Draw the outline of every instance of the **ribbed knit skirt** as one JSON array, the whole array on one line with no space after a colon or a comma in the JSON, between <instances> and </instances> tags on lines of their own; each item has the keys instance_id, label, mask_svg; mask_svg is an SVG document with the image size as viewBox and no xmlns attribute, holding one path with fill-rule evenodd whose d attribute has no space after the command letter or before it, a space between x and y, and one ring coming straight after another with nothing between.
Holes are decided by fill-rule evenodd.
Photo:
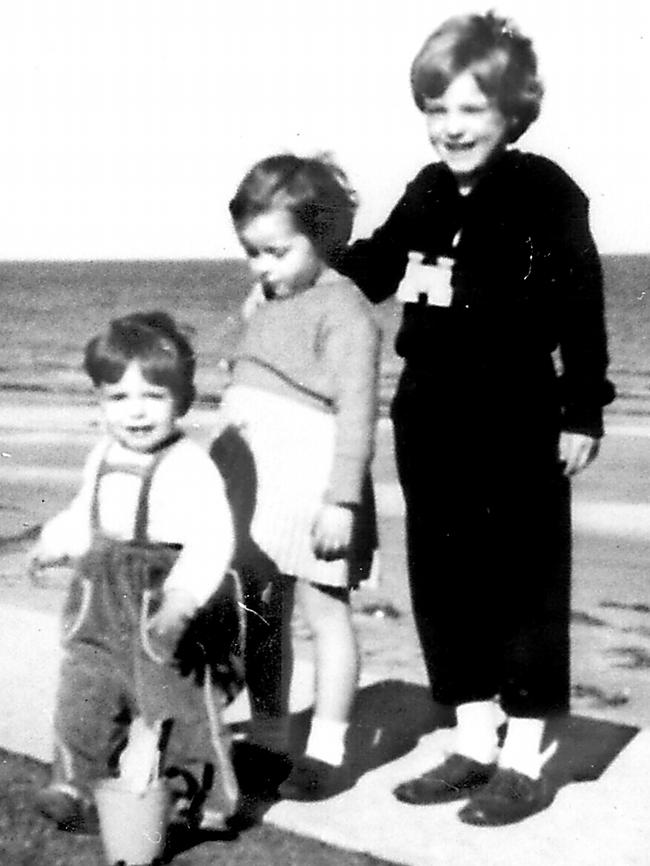
<instances>
[{"instance_id":1,"label":"ribbed knit skirt","mask_svg":"<svg viewBox=\"0 0 650 866\"><path fill-rule=\"evenodd\" d=\"M372 511L371 518L359 520L350 557L329 562L317 559L312 551L312 528L327 489L334 456L336 422L333 414L268 391L248 386L235 385L227 389L220 410L220 428L237 429L252 453L256 473L255 507L250 528L250 536L282 573L323 585L342 588L355 584L366 576L376 543L376 527L372 500L367 504Z\"/></svg>"}]
</instances>

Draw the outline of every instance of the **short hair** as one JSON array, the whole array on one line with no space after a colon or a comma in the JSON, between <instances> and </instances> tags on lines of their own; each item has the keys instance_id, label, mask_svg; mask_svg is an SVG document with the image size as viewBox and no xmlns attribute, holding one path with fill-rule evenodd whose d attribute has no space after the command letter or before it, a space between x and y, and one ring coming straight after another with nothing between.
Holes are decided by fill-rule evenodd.
<instances>
[{"instance_id":1,"label":"short hair","mask_svg":"<svg viewBox=\"0 0 650 866\"><path fill-rule=\"evenodd\" d=\"M131 361L137 361L141 368L143 377L152 384L169 388L173 396L179 417L184 415L190 407L195 396L194 377L196 364L195 355L188 338L180 331L173 318L165 312L153 311L132 313L111 321L105 331L91 339L86 346L84 356L84 368L95 386L118 383Z\"/></svg>"},{"instance_id":2,"label":"short hair","mask_svg":"<svg viewBox=\"0 0 650 866\"><path fill-rule=\"evenodd\" d=\"M296 229L310 240L321 258L331 265L346 246L351 236L357 199L345 173L327 157L306 158L287 153L270 156L256 163L244 177L229 205L230 214L236 227L240 227L258 215L277 209L291 213Z\"/></svg>"},{"instance_id":3,"label":"short hair","mask_svg":"<svg viewBox=\"0 0 650 866\"><path fill-rule=\"evenodd\" d=\"M508 141L515 142L539 115L544 89L538 74L538 62L531 40L520 33L512 22L491 12L456 16L447 20L429 36L415 58L411 68L411 86L414 99L419 109L423 111L425 98L438 98L459 74L468 71L473 75L481 91L488 97L495 100L500 111L509 123Z\"/></svg>"}]
</instances>

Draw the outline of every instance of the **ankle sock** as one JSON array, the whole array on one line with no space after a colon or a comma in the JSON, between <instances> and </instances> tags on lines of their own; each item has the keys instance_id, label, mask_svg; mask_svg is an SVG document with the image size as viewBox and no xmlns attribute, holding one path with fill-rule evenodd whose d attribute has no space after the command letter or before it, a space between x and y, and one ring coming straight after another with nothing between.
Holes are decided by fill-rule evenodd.
<instances>
[{"instance_id":1,"label":"ankle sock","mask_svg":"<svg viewBox=\"0 0 650 866\"><path fill-rule=\"evenodd\" d=\"M540 752L545 726L545 720L533 718L510 717L508 721L506 735L499 759L499 766L505 768L512 769L534 779L538 779L543 766L556 750L557 742L552 743L544 752Z\"/></svg>"},{"instance_id":2,"label":"ankle sock","mask_svg":"<svg viewBox=\"0 0 650 866\"><path fill-rule=\"evenodd\" d=\"M309 737L305 751L305 755L319 760L334 766L341 766L343 762L345 753L345 740L348 728L347 722L314 716L312 720Z\"/></svg>"},{"instance_id":3,"label":"ankle sock","mask_svg":"<svg viewBox=\"0 0 650 866\"><path fill-rule=\"evenodd\" d=\"M500 717L498 708L492 700L470 702L458 705L456 709L457 722L455 751L478 762L485 764L493 763L496 759L498 754L498 745L497 728L500 722Z\"/></svg>"}]
</instances>

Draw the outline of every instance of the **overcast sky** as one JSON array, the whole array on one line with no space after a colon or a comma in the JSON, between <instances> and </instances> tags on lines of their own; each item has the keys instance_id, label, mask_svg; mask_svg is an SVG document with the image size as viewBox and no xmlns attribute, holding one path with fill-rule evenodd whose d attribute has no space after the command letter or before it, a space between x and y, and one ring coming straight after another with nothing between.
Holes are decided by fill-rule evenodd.
<instances>
[{"instance_id":1,"label":"overcast sky","mask_svg":"<svg viewBox=\"0 0 650 866\"><path fill-rule=\"evenodd\" d=\"M211 258L237 253L226 205L244 171L257 159L279 150L330 151L347 170L362 199L357 229L363 235L381 221L413 173L432 157L421 118L411 101L408 80L410 61L427 34L450 13L490 8L461 0L103 0L4 0L0 7L0 104L3 127L0 139L0 259ZM493 6L513 19L535 40L547 93L541 117L518 145L553 157L572 173L591 198L593 230L602 251L650 252L649 194L650 64L649 0L618 0L614 3L576 0L512 0Z\"/></svg>"}]
</instances>

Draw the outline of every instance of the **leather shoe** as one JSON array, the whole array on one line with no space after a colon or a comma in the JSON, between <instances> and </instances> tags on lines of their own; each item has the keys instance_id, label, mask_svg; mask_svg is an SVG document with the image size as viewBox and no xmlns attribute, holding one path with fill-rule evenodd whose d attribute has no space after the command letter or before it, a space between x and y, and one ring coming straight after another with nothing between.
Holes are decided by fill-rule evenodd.
<instances>
[{"instance_id":1,"label":"leather shoe","mask_svg":"<svg viewBox=\"0 0 650 866\"><path fill-rule=\"evenodd\" d=\"M499 826L517 822L544 809L552 802L554 794L548 782L544 777L533 779L512 769L499 767L490 782L475 794L459 813L460 820L467 824L478 826Z\"/></svg>"},{"instance_id":2,"label":"leather shoe","mask_svg":"<svg viewBox=\"0 0 650 866\"><path fill-rule=\"evenodd\" d=\"M483 764L461 754L453 753L446 758L444 762L418 777L402 783L394 789L394 795L401 802L418 805L452 802L463 797L487 783L496 769L494 764Z\"/></svg>"},{"instance_id":3,"label":"leather shoe","mask_svg":"<svg viewBox=\"0 0 650 866\"><path fill-rule=\"evenodd\" d=\"M306 755L296 760L287 779L281 783L278 789L280 796L285 799L304 801L315 801L325 799L341 792L350 786L350 781L345 767L334 766Z\"/></svg>"}]
</instances>

